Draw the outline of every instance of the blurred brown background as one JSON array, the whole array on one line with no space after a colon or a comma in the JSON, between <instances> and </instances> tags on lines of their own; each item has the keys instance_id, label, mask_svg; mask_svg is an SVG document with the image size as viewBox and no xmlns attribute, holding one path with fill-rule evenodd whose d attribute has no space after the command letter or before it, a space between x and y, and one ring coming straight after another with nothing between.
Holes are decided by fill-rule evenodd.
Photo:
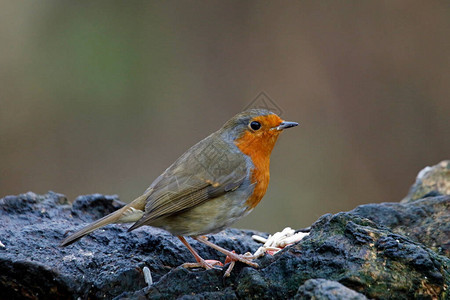
<instances>
[{"instance_id":1,"label":"blurred brown background","mask_svg":"<svg viewBox=\"0 0 450 300\"><path fill-rule=\"evenodd\" d=\"M268 193L255 211L235 226L274 232L287 226L306 227L324 213L348 210L362 203L400 200L407 192L419 169L450 157L450 1L308 1L286 2L250 1L133 1L86 2L60 1L2 1L0 9L0 196L31 191L42 193L52 190L66 194L72 201L77 195L92 193L117 194L126 202L140 195L161 172L189 147L219 127L229 118L250 104L262 90L282 109L282 118L300 122L301 126L284 133L272 155L272 178Z\"/></svg>"}]
</instances>

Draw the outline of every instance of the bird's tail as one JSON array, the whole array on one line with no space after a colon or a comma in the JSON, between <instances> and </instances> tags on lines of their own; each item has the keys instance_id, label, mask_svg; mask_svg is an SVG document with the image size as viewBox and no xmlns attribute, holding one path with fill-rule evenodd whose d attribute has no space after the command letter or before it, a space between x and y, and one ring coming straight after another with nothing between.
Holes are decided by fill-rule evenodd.
<instances>
[{"instance_id":1,"label":"bird's tail","mask_svg":"<svg viewBox=\"0 0 450 300\"><path fill-rule=\"evenodd\" d=\"M124 223L135 222L143 216L145 208L145 202L149 193L145 193L145 194L139 197L127 205L120 209L90 224L78 231L70 235L63 240L60 244L61 247L63 247L71 244L97 229L113 223Z\"/></svg>"}]
</instances>

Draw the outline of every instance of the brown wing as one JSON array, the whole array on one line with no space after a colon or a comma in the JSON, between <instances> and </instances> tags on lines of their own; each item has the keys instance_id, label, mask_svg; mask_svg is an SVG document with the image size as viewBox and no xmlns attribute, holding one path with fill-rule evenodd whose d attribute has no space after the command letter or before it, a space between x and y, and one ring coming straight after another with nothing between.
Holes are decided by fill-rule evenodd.
<instances>
[{"instance_id":1,"label":"brown wing","mask_svg":"<svg viewBox=\"0 0 450 300\"><path fill-rule=\"evenodd\" d=\"M247 173L246 159L239 152L232 148L225 142L215 138L211 135L191 148L184 154L157 179L150 188L154 191L148 197L146 203L144 216L128 230L131 230L150 223L159 218L183 212L192 208L206 201L213 199L238 188L243 182Z\"/></svg>"}]
</instances>

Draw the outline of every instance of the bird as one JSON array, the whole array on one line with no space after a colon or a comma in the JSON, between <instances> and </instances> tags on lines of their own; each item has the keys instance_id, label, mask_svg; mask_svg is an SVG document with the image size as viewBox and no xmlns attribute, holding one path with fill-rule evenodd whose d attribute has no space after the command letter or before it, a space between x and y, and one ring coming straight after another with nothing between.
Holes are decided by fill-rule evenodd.
<instances>
[{"instance_id":1,"label":"bird","mask_svg":"<svg viewBox=\"0 0 450 300\"><path fill-rule=\"evenodd\" d=\"M258 264L252 261L255 258L248 254L237 254L208 241L205 235L220 232L251 212L265 195L270 180L270 155L281 132L288 128L295 127L299 123L285 121L276 114L266 109L252 108L239 113L227 121L222 127L193 146L184 153L155 180L143 194L127 205L66 237L59 245L65 247L97 229L112 223L134 223L127 231L131 231L145 225L161 228L178 237L195 258L196 262L183 264L184 267L198 267L209 269L222 265L219 261L203 259L184 237L190 237L226 255L232 266L238 261L257 268ZM225 274L229 276L231 268Z\"/></svg>"}]
</instances>

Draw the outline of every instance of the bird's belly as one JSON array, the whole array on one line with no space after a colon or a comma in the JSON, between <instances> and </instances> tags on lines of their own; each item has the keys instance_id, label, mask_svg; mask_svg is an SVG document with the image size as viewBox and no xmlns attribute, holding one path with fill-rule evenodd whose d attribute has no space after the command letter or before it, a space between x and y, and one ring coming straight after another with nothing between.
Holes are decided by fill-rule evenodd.
<instances>
[{"instance_id":1,"label":"bird's belly","mask_svg":"<svg viewBox=\"0 0 450 300\"><path fill-rule=\"evenodd\" d=\"M228 227L241 218L250 212L246 203L248 196L248 192L236 190L232 192L208 201L184 212L157 220L149 225L162 228L175 235L193 236L214 233L218 232Z\"/></svg>"}]
</instances>

